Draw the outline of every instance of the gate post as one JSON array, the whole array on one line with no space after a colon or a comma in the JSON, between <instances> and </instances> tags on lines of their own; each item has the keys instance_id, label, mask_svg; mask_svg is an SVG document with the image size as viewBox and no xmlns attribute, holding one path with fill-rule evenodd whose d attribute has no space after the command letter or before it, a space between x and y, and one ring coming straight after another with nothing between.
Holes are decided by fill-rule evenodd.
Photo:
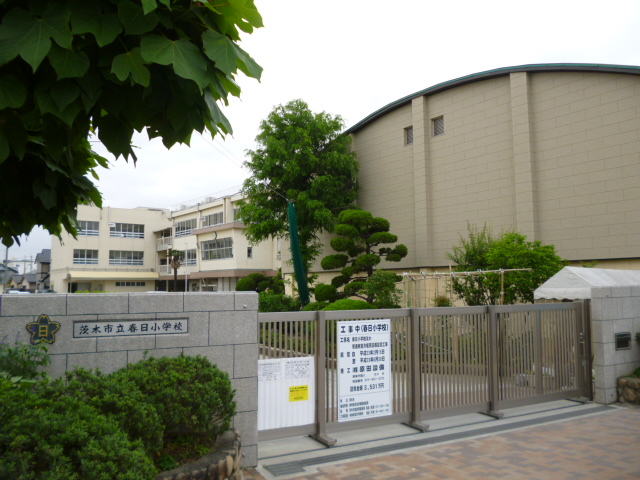
<instances>
[{"instance_id":1,"label":"gate post","mask_svg":"<svg viewBox=\"0 0 640 480\"><path fill-rule=\"evenodd\" d=\"M488 339L488 379L489 401L489 415L499 419L504 417L504 413L499 411L499 401L500 397L499 388L499 358L498 354L499 340L499 314L495 305L487 305Z\"/></svg>"},{"instance_id":2,"label":"gate post","mask_svg":"<svg viewBox=\"0 0 640 480\"><path fill-rule=\"evenodd\" d=\"M336 444L336 439L328 436L326 431L327 423L327 400L326 396L327 372L326 330L326 312L322 311L318 311L316 324L318 329L316 351L316 405L316 424L317 428L316 433L313 438L327 446L331 447Z\"/></svg>"},{"instance_id":3,"label":"gate post","mask_svg":"<svg viewBox=\"0 0 640 480\"><path fill-rule=\"evenodd\" d=\"M582 396L576 400L585 403L592 401L594 397L593 392L592 369L592 354L591 349L592 345L591 332L591 301L588 299L580 301L576 308L576 335L577 339L576 358L576 376L577 384Z\"/></svg>"},{"instance_id":4,"label":"gate post","mask_svg":"<svg viewBox=\"0 0 640 480\"><path fill-rule=\"evenodd\" d=\"M411 308L410 349L411 358L410 363L411 367L411 391L412 395L411 406L411 419L408 425L420 431L425 432L429 430L429 425L425 424L421 421L422 379L421 344L420 318L416 308Z\"/></svg>"}]
</instances>

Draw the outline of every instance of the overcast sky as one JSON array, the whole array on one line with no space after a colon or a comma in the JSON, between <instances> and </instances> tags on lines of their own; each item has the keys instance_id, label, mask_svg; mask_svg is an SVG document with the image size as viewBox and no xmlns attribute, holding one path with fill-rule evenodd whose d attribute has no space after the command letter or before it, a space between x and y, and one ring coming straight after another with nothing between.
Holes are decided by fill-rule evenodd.
<instances>
[{"instance_id":1,"label":"overcast sky","mask_svg":"<svg viewBox=\"0 0 640 480\"><path fill-rule=\"evenodd\" d=\"M299 98L307 102L312 110L341 115L348 127L380 108L400 98L444 81L491 69L518 65L548 63L588 63L640 65L640 4L637 0L579 1L560 0L531 2L476 0L438 2L425 0L326 0L313 2L305 0L255 0L266 26L245 37L241 45L264 69L261 82L239 76L243 93L240 100L234 98L224 110L233 125L234 135L226 138L204 139L195 133L190 147L176 146L167 151L159 140L148 141L144 134L134 137L138 158L137 165L114 159L109 170L100 170L98 186L104 197L104 206L131 208L139 206L171 207L199 197L240 186L248 174L242 167L246 150L254 148L260 122L275 106ZM38 230L20 247L9 248L9 258L34 257L43 248L51 248L47 233ZM112 159L99 144L95 150Z\"/></svg>"}]
</instances>

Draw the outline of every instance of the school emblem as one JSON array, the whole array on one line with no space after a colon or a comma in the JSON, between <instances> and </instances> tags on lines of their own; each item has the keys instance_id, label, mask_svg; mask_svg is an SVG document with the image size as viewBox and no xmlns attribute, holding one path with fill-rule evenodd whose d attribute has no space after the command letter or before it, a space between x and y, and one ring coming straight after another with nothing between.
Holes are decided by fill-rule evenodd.
<instances>
[{"instance_id":1,"label":"school emblem","mask_svg":"<svg viewBox=\"0 0 640 480\"><path fill-rule=\"evenodd\" d=\"M31 344L35 344L40 341L51 344L55 343L55 333L60 329L61 325L59 322L51 321L48 316L43 314L38 318L37 322L32 322L26 325L26 329L31 335Z\"/></svg>"}]
</instances>

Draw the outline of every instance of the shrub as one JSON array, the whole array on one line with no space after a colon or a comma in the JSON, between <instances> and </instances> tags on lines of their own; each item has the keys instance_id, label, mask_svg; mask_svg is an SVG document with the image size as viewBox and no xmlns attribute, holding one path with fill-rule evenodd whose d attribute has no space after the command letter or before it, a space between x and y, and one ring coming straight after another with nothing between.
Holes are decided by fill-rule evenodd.
<instances>
[{"instance_id":1,"label":"shrub","mask_svg":"<svg viewBox=\"0 0 640 480\"><path fill-rule=\"evenodd\" d=\"M140 439L149 455L152 455L162 447L165 427L155 407L137 386L125 375L103 375L99 370L93 371L82 369L77 369L66 373L65 378L53 381L46 389L46 394L53 398L70 397L75 398L95 408L103 414L108 415L118 422L122 430L128 434L130 438Z\"/></svg>"},{"instance_id":2,"label":"shrub","mask_svg":"<svg viewBox=\"0 0 640 480\"><path fill-rule=\"evenodd\" d=\"M165 428L164 435L165 444L176 439L181 435L215 438L229 429L236 409L234 394L228 374L220 370L203 356L192 357L181 355L175 358L150 358L129 366L111 374L115 380L133 384L140 390L157 412Z\"/></svg>"},{"instance_id":3,"label":"shrub","mask_svg":"<svg viewBox=\"0 0 640 480\"><path fill-rule=\"evenodd\" d=\"M9 380L0 378L0 404L16 402L23 404L0 412L0 458L4 458L3 452L11 451L6 465L0 460L0 478L41 479L146 479L154 476L145 465L154 460L158 468L177 465L177 459L184 461L195 459L211 448L217 436L229 429L235 410L234 393L228 376L204 357L187 357L183 355L176 358L147 359L107 375L97 371L78 369L55 381L38 383L23 399L16 397L20 391L12 388ZM17 418L35 414L43 429L35 428L32 420L19 422ZM51 443L43 442L41 437L48 428L52 433ZM141 456L140 467L130 467L130 457L135 459ZM11 418L15 425L5 430L4 421ZM28 472L31 468L36 474L21 476L14 472ZM41 443L44 450L33 450L33 445ZM110 448L115 452L113 458L109 456ZM89 424L92 417L97 418L93 424ZM66 435L63 428L70 428ZM97 441L88 441L95 436Z\"/></svg>"},{"instance_id":4,"label":"shrub","mask_svg":"<svg viewBox=\"0 0 640 480\"><path fill-rule=\"evenodd\" d=\"M312 302L308 304L303 308L303 311L316 311L321 310L328 306L330 302Z\"/></svg>"},{"instance_id":5,"label":"shrub","mask_svg":"<svg viewBox=\"0 0 640 480\"><path fill-rule=\"evenodd\" d=\"M438 295L432 299L432 305L435 307L451 307L452 305L451 299L445 295Z\"/></svg>"},{"instance_id":6,"label":"shrub","mask_svg":"<svg viewBox=\"0 0 640 480\"><path fill-rule=\"evenodd\" d=\"M267 292L259 292L259 312L275 312L300 311L300 301L284 294L278 294Z\"/></svg>"},{"instance_id":7,"label":"shrub","mask_svg":"<svg viewBox=\"0 0 640 480\"><path fill-rule=\"evenodd\" d=\"M350 310L371 309L375 309L376 307L368 302L364 301L349 299L341 299L327 306L322 310Z\"/></svg>"},{"instance_id":8,"label":"shrub","mask_svg":"<svg viewBox=\"0 0 640 480\"><path fill-rule=\"evenodd\" d=\"M148 480L158 473L151 460L146 454L140 440L131 440L114 419L102 414L96 409L77 398L69 397L51 398L35 390L20 390L6 387L6 379L4 388L0 387L3 407L0 411L0 478L31 480L45 479L50 480Z\"/></svg>"},{"instance_id":9,"label":"shrub","mask_svg":"<svg viewBox=\"0 0 640 480\"><path fill-rule=\"evenodd\" d=\"M18 342L13 345L7 344L0 344L0 375L11 377L19 377L23 379L32 380L46 378L46 374L41 369L49 364L50 360L47 354L47 347L41 344L31 345Z\"/></svg>"},{"instance_id":10,"label":"shrub","mask_svg":"<svg viewBox=\"0 0 640 480\"><path fill-rule=\"evenodd\" d=\"M315 287L314 294L315 297L318 302L335 302L339 297L337 290L337 288L332 285L320 284Z\"/></svg>"}]
</instances>

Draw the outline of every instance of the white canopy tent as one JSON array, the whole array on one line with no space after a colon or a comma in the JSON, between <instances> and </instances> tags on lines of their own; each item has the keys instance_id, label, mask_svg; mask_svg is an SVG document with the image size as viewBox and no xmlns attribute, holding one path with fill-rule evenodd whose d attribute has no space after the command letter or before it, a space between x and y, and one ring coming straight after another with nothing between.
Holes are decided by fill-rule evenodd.
<instances>
[{"instance_id":1,"label":"white canopy tent","mask_svg":"<svg viewBox=\"0 0 640 480\"><path fill-rule=\"evenodd\" d=\"M640 286L640 270L622 270L593 268L571 267L565 267L540 286L534 292L534 299L539 300L543 299L570 300L591 299L591 287L622 286Z\"/></svg>"}]
</instances>

